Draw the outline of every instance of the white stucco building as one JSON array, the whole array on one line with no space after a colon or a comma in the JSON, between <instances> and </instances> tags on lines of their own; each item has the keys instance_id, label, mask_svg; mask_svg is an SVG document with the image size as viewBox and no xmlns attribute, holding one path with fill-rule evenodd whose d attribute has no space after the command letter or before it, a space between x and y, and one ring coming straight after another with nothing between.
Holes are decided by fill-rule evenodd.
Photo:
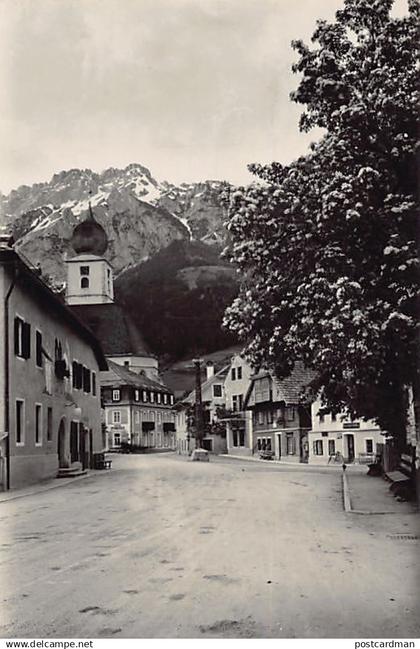
<instances>
[{"instance_id":1,"label":"white stucco building","mask_svg":"<svg viewBox=\"0 0 420 649\"><path fill-rule=\"evenodd\" d=\"M376 454L381 453L384 442L384 434L372 420L366 421L359 419L353 421L339 413L335 415L331 414L320 415L321 403L318 399L312 405L312 428L308 435L309 451L309 463L316 464L327 464L335 459L342 460L347 463L358 462L365 463L374 460ZM337 452L341 455L336 456Z\"/></svg>"}]
</instances>

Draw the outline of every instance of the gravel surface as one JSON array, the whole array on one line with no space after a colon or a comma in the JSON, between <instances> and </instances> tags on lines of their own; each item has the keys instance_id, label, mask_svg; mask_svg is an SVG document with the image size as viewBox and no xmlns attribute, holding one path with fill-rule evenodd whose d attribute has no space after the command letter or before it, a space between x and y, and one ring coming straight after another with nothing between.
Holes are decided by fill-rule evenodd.
<instances>
[{"instance_id":1,"label":"gravel surface","mask_svg":"<svg viewBox=\"0 0 420 649\"><path fill-rule=\"evenodd\" d=\"M419 515L359 516L343 512L341 474L336 472L306 470L211 457L210 463L193 463L182 457L170 455L115 456L112 470L68 486L0 504L0 580L1 586L0 637L28 637L227 638L420 637L419 586Z\"/></svg>"}]
</instances>

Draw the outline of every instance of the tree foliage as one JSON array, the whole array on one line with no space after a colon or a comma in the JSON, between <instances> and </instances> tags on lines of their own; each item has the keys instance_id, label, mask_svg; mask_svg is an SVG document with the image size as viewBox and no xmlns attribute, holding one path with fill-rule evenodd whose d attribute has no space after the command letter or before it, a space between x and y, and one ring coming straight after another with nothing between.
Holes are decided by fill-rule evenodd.
<instances>
[{"instance_id":1,"label":"tree foliage","mask_svg":"<svg viewBox=\"0 0 420 649\"><path fill-rule=\"evenodd\" d=\"M418 99L417 50L418 2L410 1L408 15L401 19L391 16L392 0L346 0L334 23L318 21L311 48L300 41L292 43L300 58L293 68L302 78L291 99L305 106L299 128L323 127L325 134L307 155L288 165L249 166L260 182L232 193L228 228L233 239L225 254L239 267L243 280L240 294L225 314L225 324L246 342L246 355L255 366L271 366L280 378L288 375L298 358L318 373L313 389L320 390L326 409L374 419L398 438L405 431L405 386L418 380L416 357L416 296L419 287L418 226L416 210L416 146Z\"/></svg>"}]
</instances>

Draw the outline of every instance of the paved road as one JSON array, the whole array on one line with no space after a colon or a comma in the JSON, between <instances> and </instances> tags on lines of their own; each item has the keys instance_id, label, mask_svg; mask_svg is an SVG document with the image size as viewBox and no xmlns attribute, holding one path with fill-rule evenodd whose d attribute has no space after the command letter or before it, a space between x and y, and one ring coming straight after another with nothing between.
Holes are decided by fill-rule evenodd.
<instances>
[{"instance_id":1,"label":"paved road","mask_svg":"<svg viewBox=\"0 0 420 649\"><path fill-rule=\"evenodd\" d=\"M169 455L117 456L112 472L104 472L66 487L0 504L0 580L1 586L0 637L138 637L420 637L419 588L419 545L417 540L396 540L392 535L414 533L417 516L360 516L343 513L340 474L334 471L322 471L213 458L208 465Z\"/></svg>"}]
</instances>

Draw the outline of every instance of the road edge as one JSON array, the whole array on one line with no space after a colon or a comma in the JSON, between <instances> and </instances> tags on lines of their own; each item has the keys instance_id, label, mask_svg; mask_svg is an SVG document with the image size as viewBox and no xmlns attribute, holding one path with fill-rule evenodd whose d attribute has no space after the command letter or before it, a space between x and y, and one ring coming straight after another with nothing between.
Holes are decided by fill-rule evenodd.
<instances>
[{"instance_id":1,"label":"road edge","mask_svg":"<svg viewBox=\"0 0 420 649\"><path fill-rule=\"evenodd\" d=\"M348 481L345 468L343 466L342 476L343 494L343 498L344 510L349 513L353 512L351 500L349 484Z\"/></svg>"}]
</instances>

